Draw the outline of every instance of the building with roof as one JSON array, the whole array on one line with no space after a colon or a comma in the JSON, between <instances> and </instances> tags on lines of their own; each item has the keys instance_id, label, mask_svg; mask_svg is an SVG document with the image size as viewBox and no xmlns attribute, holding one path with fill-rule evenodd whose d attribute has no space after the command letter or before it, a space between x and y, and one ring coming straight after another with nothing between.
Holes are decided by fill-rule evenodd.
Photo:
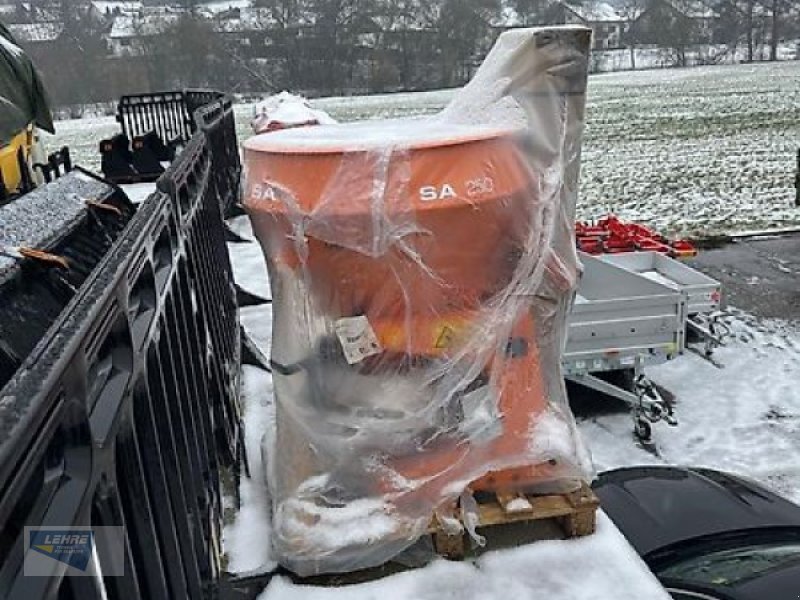
<instances>
[{"instance_id":1,"label":"building with roof","mask_svg":"<svg viewBox=\"0 0 800 600\"><path fill-rule=\"evenodd\" d=\"M48 44L56 42L64 30L64 23L59 21L53 21L51 22L27 23L17 23L8 25L8 29L19 43L27 47L35 45Z\"/></svg>"},{"instance_id":2,"label":"building with roof","mask_svg":"<svg viewBox=\"0 0 800 600\"><path fill-rule=\"evenodd\" d=\"M697 44L710 44L713 40L719 14L710 1L696 0L649 0L640 15L631 23L630 32L631 39L638 45L656 45L666 47L679 47Z\"/></svg>"},{"instance_id":3,"label":"building with roof","mask_svg":"<svg viewBox=\"0 0 800 600\"><path fill-rule=\"evenodd\" d=\"M159 12L153 13L145 13L135 16L122 15L114 17L110 28L106 36L110 53L116 57L142 56L146 54L148 41L163 34L173 26L182 15L177 12Z\"/></svg>"},{"instance_id":4,"label":"building with roof","mask_svg":"<svg viewBox=\"0 0 800 600\"><path fill-rule=\"evenodd\" d=\"M142 12L143 8L143 4L141 0L92 0L90 6L91 16L96 19L109 21L118 16L136 16Z\"/></svg>"}]
</instances>

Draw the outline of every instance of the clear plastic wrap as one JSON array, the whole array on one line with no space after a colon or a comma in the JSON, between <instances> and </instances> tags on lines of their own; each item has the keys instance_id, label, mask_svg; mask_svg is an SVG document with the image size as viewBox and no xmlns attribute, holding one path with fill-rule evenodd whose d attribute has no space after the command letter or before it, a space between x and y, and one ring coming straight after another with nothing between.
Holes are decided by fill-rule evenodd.
<instances>
[{"instance_id":1,"label":"clear plastic wrap","mask_svg":"<svg viewBox=\"0 0 800 600\"><path fill-rule=\"evenodd\" d=\"M591 461L579 437L567 401L560 365L567 313L579 270L573 237L590 33L580 26L511 31L502 35L475 77L441 114L427 118L312 127L263 134L245 143L244 202L267 259L274 306L272 359L277 409L276 438L268 441L269 477L274 506L272 543L279 561L301 575L352 570L378 565L397 555L426 533L435 515L460 514L463 525L441 516L442 527L466 527L477 541L473 492L549 491L568 488L592 476Z\"/></svg>"}]
</instances>

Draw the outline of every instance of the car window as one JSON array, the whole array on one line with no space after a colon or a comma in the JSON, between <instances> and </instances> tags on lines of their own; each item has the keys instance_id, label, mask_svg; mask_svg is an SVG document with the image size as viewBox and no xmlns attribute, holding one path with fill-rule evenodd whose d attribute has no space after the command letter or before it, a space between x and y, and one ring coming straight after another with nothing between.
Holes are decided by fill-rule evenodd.
<instances>
[{"instance_id":1,"label":"car window","mask_svg":"<svg viewBox=\"0 0 800 600\"><path fill-rule=\"evenodd\" d=\"M800 561L800 543L782 543L776 544L749 546L707 553L684 560L659 571L659 577L674 580L684 581L700 585L723 586L730 586L789 562Z\"/></svg>"}]
</instances>

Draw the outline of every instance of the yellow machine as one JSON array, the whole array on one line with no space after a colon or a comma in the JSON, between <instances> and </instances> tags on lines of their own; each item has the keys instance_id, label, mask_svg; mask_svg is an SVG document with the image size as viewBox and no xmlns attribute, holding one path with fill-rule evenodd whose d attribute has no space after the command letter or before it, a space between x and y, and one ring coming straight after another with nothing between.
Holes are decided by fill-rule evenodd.
<instances>
[{"instance_id":1,"label":"yellow machine","mask_svg":"<svg viewBox=\"0 0 800 600\"><path fill-rule=\"evenodd\" d=\"M53 133L54 129L47 96L38 73L30 60L16 43L6 28L0 24L0 200L29 191L37 183L31 166L40 160L37 130L41 129Z\"/></svg>"},{"instance_id":2,"label":"yellow machine","mask_svg":"<svg viewBox=\"0 0 800 600\"><path fill-rule=\"evenodd\" d=\"M0 174L3 184L9 194L17 193L23 188L25 183L32 175L30 168L35 139L34 128L29 126L15 136L7 143L0 142Z\"/></svg>"}]
</instances>

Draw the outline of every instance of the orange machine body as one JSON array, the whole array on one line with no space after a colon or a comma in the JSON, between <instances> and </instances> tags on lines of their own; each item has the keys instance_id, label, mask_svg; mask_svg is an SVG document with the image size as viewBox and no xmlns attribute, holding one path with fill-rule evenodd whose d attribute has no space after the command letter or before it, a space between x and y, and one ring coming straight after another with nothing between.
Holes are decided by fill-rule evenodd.
<instances>
[{"instance_id":1,"label":"orange machine body","mask_svg":"<svg viewBox=\"0 0 800 600\"><path fill-rule=\"evenodd\" d=\"M317 306L332 319L366 315L385 353L409 359L451 357L486 315L488 306L508 288L536 225L537 178L524 159L512 132L478 128L434 126L425 136L392 129L378 139L370 139L359 126L324 126L259 135L245 144L246 185L244 202L271 265L293 270L304 279ZM509 350L486 359L485 373L497 372L492 379L498 390L498 406L502 419L502 433L482 450L486 464L500 464L504 456L524 456L534 421L548 403L539 364L535 322L530 310L520 310L510 328ZM407 477L421 479L445 471L466 449L461 445L443 441L422 460L398 457L392 465ZM509 490L526 486L542 475L545 467L533 465L487 475L473 486L478 488Z\"/></svg>"}]
</instances>

